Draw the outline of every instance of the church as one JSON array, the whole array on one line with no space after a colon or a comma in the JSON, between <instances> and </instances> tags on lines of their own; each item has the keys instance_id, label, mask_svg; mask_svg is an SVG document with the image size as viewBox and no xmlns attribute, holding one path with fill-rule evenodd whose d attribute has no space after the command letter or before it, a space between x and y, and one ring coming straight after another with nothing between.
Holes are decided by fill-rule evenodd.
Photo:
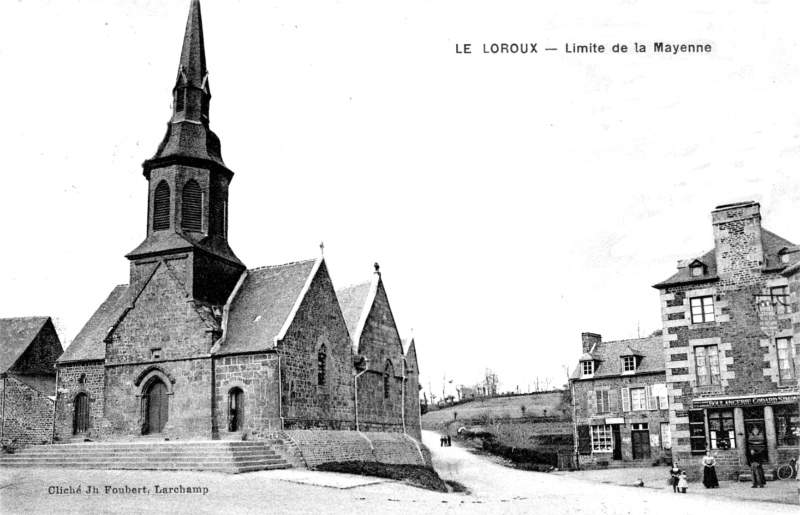
<instances>
[{"instance_id":1,"label":"church","mask_svg":"<svg viewBox=\"0 0 800 515\"><path fill-rule=\"evenodd\" d=\"M228 193L234 174L222 160L220 140L209 126L210 92L199 0L192 0L173 93L172 114L163 139L153 156L141 165L148 185L147 232L143 242L126 255L130 265L129 284L115 286L57 362L54 443L94 441L169 440L266 440L283 437L297 442L308 464L315 462L313 449L325 449L330 455L332 442L354 440L389 453L395 444L397 463L408 448L416 449L409 462L420 460L419 373L414 340L401 340L377 263L366 282L336 290L323 255L305 261L248 269L228 245ZM345 459L334 454L325 460Z\"/></svg>"}]
</instances>

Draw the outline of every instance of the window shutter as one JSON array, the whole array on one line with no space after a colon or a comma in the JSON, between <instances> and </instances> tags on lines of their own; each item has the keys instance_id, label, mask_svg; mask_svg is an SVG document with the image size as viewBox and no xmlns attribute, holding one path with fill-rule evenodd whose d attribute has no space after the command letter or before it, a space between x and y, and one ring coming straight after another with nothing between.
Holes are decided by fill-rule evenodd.
<instances>
[{"instance_id":1,"label":"window shutter","mask_svg":"<svg viewBox=\"0 0 800 515\"><path fill-rule=\"evenodd\" d=\"M170 196L170 189L166 181L162 180L156 188L154 196L153 221L153 230L155 231L169 229L170 225L170 205L171 201Z\"/></svg>"},{"instance_id":2,"label":"window shutter","mask_svg":"<svg viewBox=\"0 0 800 515\"><path fill-rule=\"evenodd\" d=\"M645 389L646 404L648 410L654 410L658 409L658 405L657 400L653 395L652 386L647 386Z\"/></svg>"},{"instance_id":3,"label":"window shutter","mask_svg":"<svg viewBox=\"0 0 800 515\"><path fill-rule=\"evenodd\" d=\"M596 396L594 391L587 391L587 412L590 416L596 414Z\"/></svg>"},{"instance_id":4,"label":"window shutter","mask_svg":"<svg viewBox=\"0 0 800 515\"><path fill-rule=\"evenodd\" d=\"M578 448L579 454L586 455L591 454L592 450L590 426L586 425L578 426Z\"/></svg>"},{"instance_id":5,"label":"window shutter","mask_svg":"<svg viewBox=\"0 0 800 515\"><path fill-rule=\"evenodd\" d=\"M182 229L193 231L202 231L202 192L198 183L193 178L184 185L182 196Z\"/></svg>"},{"instance_id":6,"label":"window shutter","mask_svg":"<svg viewBox=\"0 0 800 515\"><path fill-rule=\"evenodd\" d=\"M618 412L621 410L620 404L618 398L618 393L616 389L612 389L608 391L609 412L613 413Z\"/></svg>"},{"instance_id":7,"label":"window shutter","mask_svg":"<svg viewBox=\"0 0 800 515\"><path fill-rule=\"evenodd\" d=\"M630 395L629 388L621 388L622 410L624 412L628 412L631 410L630 401Z\"/></svg>"}]
</instances>

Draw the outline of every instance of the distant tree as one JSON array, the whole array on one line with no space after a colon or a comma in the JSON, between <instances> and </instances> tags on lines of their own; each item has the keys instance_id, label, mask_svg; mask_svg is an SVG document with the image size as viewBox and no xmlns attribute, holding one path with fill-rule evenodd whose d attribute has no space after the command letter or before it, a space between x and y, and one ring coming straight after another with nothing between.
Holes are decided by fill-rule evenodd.
<instances>
[{"instance_id":1,"label":"distant tree","mask_svg":"<svg viewBox=\"0 0 800 515\"><path fill-rule=\"evenodd\" d=\"M495 372L488 368L486 368L484 374L484 379L483 381L486 388L486 396L493 396L497 395L500 382L498 376Z\"/></svg>"}]
</instances>

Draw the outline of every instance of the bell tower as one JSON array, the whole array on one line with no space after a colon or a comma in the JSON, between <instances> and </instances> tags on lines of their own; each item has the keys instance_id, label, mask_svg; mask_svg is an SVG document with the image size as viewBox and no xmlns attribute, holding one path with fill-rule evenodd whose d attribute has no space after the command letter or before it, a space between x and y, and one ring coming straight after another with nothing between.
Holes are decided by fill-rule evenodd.
<instances>
[{"instance_id":1,"label":"bell tower","mask_svg":"<svg viewBox=\"0 0 800 515\"><path fill-rule=\"evenodd\" d=\"M164 262L180 263L170 267L183 285L192 300L213 305L224 305L245 267L228 246L228 190L234 174L222 161L220 140L209 127L209 111L211 95L205 56L200 0L192 0L188 17L173 95L172 115L165 135L154 156L143 163L143 175L148 180L147 237L140 245L126 256L131 262L131 286L135 287L146 279L153 263Z\"/></svg>"}]
</instances>

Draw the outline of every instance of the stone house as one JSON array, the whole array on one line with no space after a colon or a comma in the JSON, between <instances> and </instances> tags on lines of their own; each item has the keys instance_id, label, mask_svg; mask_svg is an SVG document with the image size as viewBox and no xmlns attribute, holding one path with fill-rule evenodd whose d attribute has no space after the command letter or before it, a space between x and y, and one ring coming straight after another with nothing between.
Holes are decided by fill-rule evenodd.
<instances>
[{"instance_id":1,"label":"stone house","mask_svg":"<svg viewBox=\"0 0 800 515\"><path fill-rule=\"evenodd\" d=\"M800 255L799 247L761 227L760 204L751 201L719 206L711 213L715 247L701 256L678 262L678 273L653 287L660 291L663 326L663 341L667 374L674 458L691 472L699 474L700 456L709 448L716 456L721 477L734 477L755 459L773 467L797 456L800 415L798 403L797 348L800 329L798 278Z\"/></svg>"},{"instance_id":2,"label":"stone house","mask_svg":"<svg viewBox=\"0 0 800 515\"><path fill-rule=\"evenodd\" d=\"M52 321L49 317L0 318L0 396L2 418L0 422L0 440L3 450L15 450L31 445L51 443L53 434L54 399L56 388L56 359L64 352Z\"/></svg>"},{"instance_id":3,"label":"stone house","mask_svg":"<svg viewBox=\"0 0 800 515\"><path fill-rule=\"evenodd\" d=\"M580 465L641 466L663 459L670 460L671 447L666 380L661 337L653 337L604 342L600 334L582 333L582 356L570 379L574 408L574 422Z\"/></svg>"},{"instance_id":4,"label":"stone house","mask_svg":"<svg viewBox=\"0 0 800 515\"><path fill-rule=\"evenodd\" d=\"M148 185L147 232L144 241L126 256L130 263L130 283L115 287L58 361L58 388L54 431L57 441L156 439L271 439L298 432L292 439L335 460L329 441L366 442L352 430L358 426L355 402L368 421L361 429L386 435L376 435L384 454L402 462L408 450L422 454L408 436L420 437L417 394L414 390L415 415L406 420L418 429L403 432L404 390L419 382L414 344L404 353L378 273L361 307L366 316L357 333L351 331L333 285L324 257L248 270L228 244L228 191L234 174L222 160L219 138L209 128L210 93L199 0L192 0L173 96L172 116L165 135L154 156L142 164ZM354 352L354 342L370 357L377 380L354 387L366 361ZM386 373L383 362L393 365L388 373L389 397L385 396ZM349 433L332 439L319 434L333 431Z\"/></svg>"}]
</instances>

